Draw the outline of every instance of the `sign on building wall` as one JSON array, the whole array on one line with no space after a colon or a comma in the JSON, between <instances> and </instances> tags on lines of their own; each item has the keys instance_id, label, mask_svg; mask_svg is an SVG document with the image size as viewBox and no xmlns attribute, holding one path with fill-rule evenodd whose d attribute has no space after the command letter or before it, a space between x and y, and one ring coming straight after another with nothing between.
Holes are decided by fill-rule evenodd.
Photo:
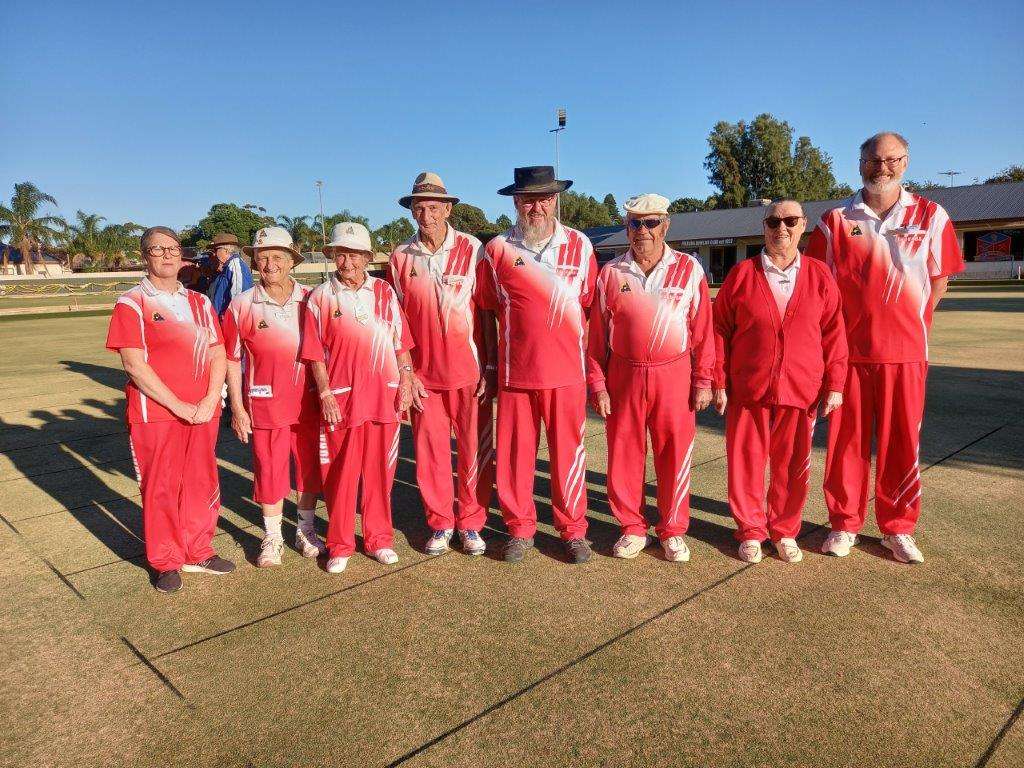
<instances>
[{"instance_id":1,"label":"sign on building wall","mask_svg":"<svg viewBox=\"0 0 1024 768\"><path fill-rule=\"evenodd\" d=\"M708 239L686 240L678 241L678 246L683 247L716 246L731 245L735 244L735 238L720 238L718 239Z\"/></svg>"},{"instance_id":2,"label":"sign on building wall","mask_svg":"<svg viewBox=\"0 0 1024 768\"><path fill-rule=\"evenodd\" d=\"M1011 236L1001 232L991 232L984 235L978 235L977 240L976 261L1001 261L1010 259L1011 251Z\"/></svg>"}]
</instances>

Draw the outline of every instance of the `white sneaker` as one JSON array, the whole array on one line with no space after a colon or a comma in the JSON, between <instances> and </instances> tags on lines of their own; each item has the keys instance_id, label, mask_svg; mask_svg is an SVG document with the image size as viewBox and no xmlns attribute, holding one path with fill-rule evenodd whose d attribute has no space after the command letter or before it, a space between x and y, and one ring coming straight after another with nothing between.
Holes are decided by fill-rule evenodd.
<instances>
[{"instance_id":1,"label":"white sneaker","mask_svg":"<svg viewBox=\"0 0 1024 768\"><path fill-rule=\"evenodd\" d=\"M314 558L327 554L327 547L314 530L304 528L300 526L296 528L295 542L295 546L302 556L308 558Z\"/></svg>"},{"instance_id":2,"label":"white sneaker","mask_svg":"<svg viewBox=\"0 0 1024 768\"><path fill-rule=\"evenodd\" d=\"M780 559L788 563L795 563L800 562L803 558L803 554L795 539L786 537L781 539L773 544Z\"/></svg>"},{"instance_id":3,"label":"white sneaker","mask_svg":"<svg viewBox=\"0 0 1024 768\"><path fill-rule=\"evenodd\" d=\"M398 562L399 558L397 554L393 549L387 548L382 548L372 553L372 556L379 562L384 565L392 565Z\"/></svg>"},{"instance_id":4,"label":"white sneaker","mask_svg":"<svg viewBox=\"0 0 1024 768\"><path fill-rule=\"evenodd\" d=\"M851 549L857 541L857 535L846 531L836 531L834 530L829 533L824 542L821 549L823 554L839 557L844 557L848 555Z\"/></svg>"},{"instance_id":5,"label":"white sneaker","mask_svg":"<svg viewBox=\"0 0 1024 768\"><path fill-rule=\"evenodd\" d=\"M757 563L761 561L763 556L761 542L758 540L749 539L741 541L738 548L739 558L743 561L749 563Z\"/></svg>"},{"instance_id":6,"label":"white sneaker","mask_svg":"<svg viewBox=\"0 0 1024 768\"><path fill-rule=\"evenodd\" d=\"M256 562L257 567L263 568L281 565L284 546L284 542L282 537L271 535L265 535L261 544L261 550Z\"/></svg>"},{"instance_id":7,"label":"white sneaker","mask_svg":"<svg viewBox=\"0 0 1024 768\"><path fill-rule=\"evenodd\" d=\"M339 574L345 571L349 559L348 555L343 557L334 557L327 560L326 567L327 572L333 574Z\"/></svg>"},{"instance_id":8,"label":"white sneaker","mask_svg":"<svg viewBox=\"0 0 1024 768\"><path fill-rule=\"evenodd\" d=\"M460 531L460 536L464 553L471 556L476 556L483 555L486 550L486 543L477 531L468 530Z\"/></svg>"},{"instance_id":9,"label":"white sneaker","mask_svg":"<svg viewBox=\"0 0 1024 768\"><path fill-rule=\"evenodd\" d=\"M450 550L450 541L454 534L454 529L443 529L433 531L425 546L425 554L430 555L440 555Z\"/></svg>"},{"instance_id":10,"label":"white sneaker","mask_svg":"<svg viewBox=\"0 0 1024 768\"><path fill-rule=\"evenodd\" d=\"M684 538L680 536L674 536L663 541L662 545L666 559L673 562L688 562L690 559L690 552Z\"/></svg>"},{"instance_id":11,"label":"white sneaker","mask_svg":"<svg viewBox=\"0 0 1024 768\"><path fill-rule=\"evenodd\" d=\"M902 563L911 564L924 563L924 556L916 544L913 537L909 534L896 534L894 535L883 535L881 541L882 546L890 550L896 560Z\"/></svg>"},{"instance_id":12,"label":"white sneaker","mask_svg":"<svg viewBox=\"0 0 1024 768\"><path fill-rule=\"evenodd\" d=\"M614 557L625 559L632 559L636 557L645 549L648 544L648 536L625 534L618 539L613 548L612 553Z\"/></svg>"}]
</instances>

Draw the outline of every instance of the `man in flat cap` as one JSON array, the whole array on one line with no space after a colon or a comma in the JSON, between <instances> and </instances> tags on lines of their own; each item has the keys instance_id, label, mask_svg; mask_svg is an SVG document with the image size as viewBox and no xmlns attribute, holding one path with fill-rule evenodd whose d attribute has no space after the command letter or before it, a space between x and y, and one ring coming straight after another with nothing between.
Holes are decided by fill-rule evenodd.
<instances>
[{"instance_id":1,"label":"man in flat cap","mask_svg":"<svg viewBox=\"0 0 1024 768\"><path fill-rule=\"evenodd\" d=\"M622 535L612 550L616 558L635 558L648 544L648 524L643 511L647 435L649 431L657 478L657 501L660 518L655 530L667 561L688 562L690 553L684 537L689 525L689 486L696 425L695 414L710 403L715 360L715 346L708 289L702 267L694 256L672 250L664 243L669 224L668 199L658 194L645 194L629 199L625 204L629 251L605 265L598 279L588 341L588 382L598 414L607 419L608 459L607 485L610 507L622 527Z\"/></svg>"},{"instance_id":2,"label":"man in flat cap","mask_svg":"<svg viewBox=\"0 0 1024 768\"><path fill-rule=\"evenodd\" d=\"M540 423L545 426L549 451L553 518L571 563L585 563L592 555L587 539L584 432L586 420L586 387L584 366L586 315L593 297L597 270L592 244L585 235L560 223L556 217L557 194L571 186L571 181L556 180L551 166L515 168L514 183L499 190L499 194L512 196L518 216L516 225L486 244L478 275L480 306L497 314L499 334L495 345L491 333L484 334L489 343L487 361L498 359L497 486L503 515L511 537L504 550L505 562L520 562L532 546L537 522L533 496Z\"/></svg>"},{"instance_id":3,"label":"man in flat cap","mask_svg":"<svg viewBox=\"0 0 1024 768\"><path fill-rule=\"evenodd\" d=\"M213 238L209 247L211 255L209 261L213 277L207 289L207 294L219 319L223 317L234 297L253 287L254 283L250 268L241 257L238 237L230 233L216 233Z\"/></svg>"},{"instance_id":4,"label":"man in flat cap","mask_svg":"<svg viewBox=\"0 0 1024 768\"><path fill-rule=\"evenodd\" d=\"M464 552L471 555L482 555L487 547L479 534L485 523L493 485L492 395L488 397L474 334L476 268L482 247L478 238L455 230L447 221L458 198L449 195L440 176L425 171L416 178L411 193L402 197L398 204L410 210L418 226L418 233L397 247L390 256L389 276L405 314L414 345L411 352L414 369L412 422L416 457L416 477L431 535L426 546L427 555L446 552L457 528ZM457 449L457 495L453 489L450 437L454 431Z\"/></svg>"}]
</instances>

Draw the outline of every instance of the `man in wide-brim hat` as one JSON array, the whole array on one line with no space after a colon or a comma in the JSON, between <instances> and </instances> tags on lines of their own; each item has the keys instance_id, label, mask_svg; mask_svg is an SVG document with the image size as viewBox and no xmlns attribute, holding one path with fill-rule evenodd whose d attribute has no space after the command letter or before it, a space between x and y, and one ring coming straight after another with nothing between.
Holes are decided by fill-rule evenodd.
<instances>
[{"instance_id":1,"label":"man in wide-brim hat","mask_svg":"<svg viewBox=\"0 0 1024 768\"><path fill-rule=\"evenodd\" d=\"M398 459L399 420L412 401L411 339L394 290L386 281L367 275L366 266L373 254L369 231L356 221L336 224L323 252L335 260L336 272L308 295L301 359L309 362L319 395L321 415L320 456L324 495L329 517L327 571L341 574L355 548L355 520L357 499L361 485L362 529L365 552L387 566L399 560L394 550L390 495Z\"/></svg>"},{"instance_id":2,"label":"man in wide-brim hat","mask_svg":"<svg viewBox=\"0 0 1024 768\"><path fill-rule=\"evenodd\" d=\"M265 534L256 564L260 567L280 565L284 546L282 518L284 500L295 487L298 516L295 540L296 549L305 557L313 558L327 551L314 530L316 498L321 488L318 455L319 406L315 388L306 366L299 361L302 322L308 290L290 275L292 267L303 260L288 231L276 225L257 230L253 245L244 248L260 278L259 284L233 298L222 322L228 361L227 379L232 413L231 427L243 443L252 443L254 480L253 500L262 507ZM291 469L294 463L294 485Z\"/></svg>"},{"instance_id":3,"label":"man in wide-brim hat","mask_svg":"<svg viewBox=\"0 0 1024 768\"><path fill-rule=\"evenodd\" d=\"M549 446L553 517L571 562L584 563L592 556L586 535L585 451L583 441L586 418L586 391L584 367L585 312L593 299L597 268L592 244L585 235L560 223L556 217L557 195L573 182L556 179L551 166L515 168L514 183L499 190L499 194L513 196L518 218L516 225L487 243L478 276L480 306L498 314L498 352L489 344L487 360L498 359L497 484L503 515L511 536L503 555L507 562L520 562L532 546L537 524L533 492L540 423L544 422Z\"/></svg>"},{"instance_id":4,"label":"man in wide-brim hat","mask_svg":"<svg viewBox=\"0 0 1024 768\"><path fill-rule=\"evenodd\" d=\"M411 354L414 367L412 421L416 458L416 476L428 525L432 532L424 550L429 554L441 554L447 550L457 528L466 554L482 555L486 547L480 533L485 523L493 486L492 394L488 394L475 339L475 274L482 246L478 238L455 230L448 222L453 205L459 199L449 194L440 177L427 171L416 178L411 194L401 197L399 204L411 210L419 232L396 248L390 257L389 273L415 344ZM457 504L452 482L450 437L454 431L457 448ZM483 365L495 368L493 359Z\"/></svg>"},{"instance_id":5,"label":"man in wide-brim hat","mask_svg":"<svg viewBox=\"0 0 1024 768\"><path fill-rule=\"evenodd\" d=\"M254 285L251 270L240 256L240 244L237 235L222 232L214 235L208 249L210 253L209 264L211 271L214 275L207 289L207 294L211 301L218 316L222 318L233 298Z\"/></svg>"}]
</instances>

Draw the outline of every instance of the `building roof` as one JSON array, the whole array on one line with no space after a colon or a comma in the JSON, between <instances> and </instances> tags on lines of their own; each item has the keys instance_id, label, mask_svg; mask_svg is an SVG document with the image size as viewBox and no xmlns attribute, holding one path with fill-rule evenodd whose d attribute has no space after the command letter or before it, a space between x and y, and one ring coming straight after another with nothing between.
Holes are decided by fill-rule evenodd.
<instances>
[{"instance_id":1,"label":"building roof","mask_svg":"<svg viewBox=\"0 0 1024 768\"><path fill-rule=\"evenodd\" d=\"M942 206L956 225L980 221L1024 219L1024 182L983 184L927 189L920 194ZM670 242L750 237L759 237L762 233L763 206L673 214L666 240ZM586 231L596 248L623 248L629 246L623 226L593 228ZM828 210L845 202L848 198L832 200L804 202L804 207L810 227Z\"/></svg>"}]
</instances>

